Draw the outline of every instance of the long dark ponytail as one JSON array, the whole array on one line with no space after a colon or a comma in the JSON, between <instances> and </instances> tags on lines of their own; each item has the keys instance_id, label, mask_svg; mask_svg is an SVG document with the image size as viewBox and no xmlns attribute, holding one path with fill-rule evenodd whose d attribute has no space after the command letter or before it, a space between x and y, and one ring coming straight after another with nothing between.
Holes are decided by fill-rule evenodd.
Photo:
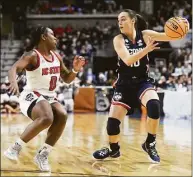
<instances>
[{"instance_id":1,"label":"long dark ponytail","mask_svg":"<svg viewBox=\"0 0 193 177\"><path fill-rule=\"evenodd\" d=\"M136 22L135 23L135 29L142 31L148 28L148 24L146 20L143 18L145 17L143 17L139 14L138 14L134 11L130 9L126 9L121 12L127 12L130 18L133 19L134 18Z\"/></svg>"},{"instance_id":2,"label":"long dark ponytail","mask_svg":"<svg viewBox=\"0 0 193 177\"><path fill-rule=\"evenodd\" d=\"M32 32L30 36L30 42L31 40L30 44L26 49L26 51L30 51L31 50L36 46L37 46L40 41L41 37L41 35L46 33L47 29L47 27L41 26L38 27L34 30Z\"/></svg>"},{"instance_id":3,"label":"long dark ponytail","mask_svg":"<svg viewBox=\"0 0 193 177\"><path fill-rule=\"evenodd\" d=\"M140 15L140 14L136 14L137 19L136 28L141 31L146 30L144 29L148 29L148 24L146 20L144 19L145 18Z\"/></svg>"}]
</instances>

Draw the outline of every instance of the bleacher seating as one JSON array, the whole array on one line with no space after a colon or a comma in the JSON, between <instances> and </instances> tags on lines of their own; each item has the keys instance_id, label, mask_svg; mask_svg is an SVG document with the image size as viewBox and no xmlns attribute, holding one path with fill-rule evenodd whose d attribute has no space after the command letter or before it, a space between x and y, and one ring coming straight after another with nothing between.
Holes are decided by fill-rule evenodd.
<instances>
[{"instance_id":1,"label":"bleacher seating","mask_svg":"<svg viewBox=\"0 0 193 177\"><path fill-rule=\"evenodd\" d=\"M19 40L1 40L1 81L3 81L5 77L6 75L7 77L7 73L10 68L16 60L17 54L17 53L19 50L21 46L21 41Z\"/></svg>"}]
</instances>

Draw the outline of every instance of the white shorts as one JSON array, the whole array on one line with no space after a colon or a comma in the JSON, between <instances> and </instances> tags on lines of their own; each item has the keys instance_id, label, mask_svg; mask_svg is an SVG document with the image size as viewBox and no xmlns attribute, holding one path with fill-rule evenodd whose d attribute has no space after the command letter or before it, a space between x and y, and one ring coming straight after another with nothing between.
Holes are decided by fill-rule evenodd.
<instances>
[{"instance_id":1,"label":"white shorts","mask_svg":"<svg viewBox=\"0 0 193 177\"><path fill-rule=\"evenodd\" d=\"M30 116L32 109L35 105L37 103L42 100L46 100L51 104L57 102L58 102L56 98L54 97L50 97L42 95L37 92L34 92L25 91L21 92L19 99L20 109L22 113L26 116L30 118Z\"/></svg>"}]
</instances>

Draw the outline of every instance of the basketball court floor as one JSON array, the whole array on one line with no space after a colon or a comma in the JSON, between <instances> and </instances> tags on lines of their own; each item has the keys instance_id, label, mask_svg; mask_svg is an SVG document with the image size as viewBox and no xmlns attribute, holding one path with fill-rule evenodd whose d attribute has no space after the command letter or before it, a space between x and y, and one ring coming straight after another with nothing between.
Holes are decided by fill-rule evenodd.
<instances>
[{"instance_id":1,"label":"basketball court floor","mask_svg":"<svg viewBox=\"0 0 193 177\"><path fill-rule=\"evenodd\" d=\"M146 138L146 120L126 117L121 125L121 150L122 156L118 159L110 159L102 161L93 160L92 153L97 149L108 145L108 140L106 134L106 123L108 115L104 113L99 113L79 114L70 114L67 123L65 130L61 138L56 145L50 155L49 160L53 171L49 173L40 172L33 162L33 158L38 149L44 142L46 130L40 134L26 145L21 152L19 162L14 162L9 160L3 156L4 150L17 139L24 129L31 121L27 118L20 114L12 115L1 115L1 176L110 176L192 176L192 167L191 160L192 156L191 151L191 120L178 119L172 118L162 119L157 136L157 149L161 158L161 164L153 164L147 159L147 154L142 151L141 145Z\"/></svg>"}]
</instances>

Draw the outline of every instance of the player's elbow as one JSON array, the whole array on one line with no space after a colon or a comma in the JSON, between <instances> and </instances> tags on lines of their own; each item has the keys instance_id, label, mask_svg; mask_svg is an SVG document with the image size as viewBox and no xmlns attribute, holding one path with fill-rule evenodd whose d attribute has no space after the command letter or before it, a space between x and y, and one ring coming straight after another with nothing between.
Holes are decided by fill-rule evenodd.
<instances>
[{"instance_id":1,"label":"player's elbow","mask_svg":"<svg viewBox=\"0 0 193 177\"><path fill-rule=\"evenodd\" d=\"M65 83L69 84L73 81L68 77L64 77L62 78Z\"/></svg>"},{"instance_id":2,"label":"player's elbow","mask_svg":"<svg viewBox=\"0 0 193 177\"><path fill-rule=\"evenodd\" d=\"M12 66L8 71L8 74L10 74L17 71L16 67Z\"/></svg>"},{"instance_id":3,"label":"player's elbow","mask_svg":"<svg viewBox=\"0 0 193 177\"><path fill-rule=\"evenodd\" d=\"M19 73L23 71L23 68L18 67L17 65L13 65L8 71L8 75L10 73L15 73L13 72Z\"/></svg>"},{"instance_id":4,"label":"player's elbow","mask_svg":"<svg viewBox=\"0 0 193 177\"><path fill-rule=\"evenodd\" d=\"M69 83L70 83L69 79L68 79L65 77L62 78L64 82L68 84Z\"/></svg>"},{"instance_id":5,"label":"player's elbow","mask_svg":"<svg viewBox=\"0 0 193 177\"><path fill-rule=\"evenodd\" d=\"M128 61L127 61L126 65L128 66L132 65L132 62Z\"/></svg>"},{"instance_id":6,"label":"player's elbow","mask_svg":"<svg viewBox=\"0 0 193 177\"><path fill-rule=\"evenodd\" d=\"M65 83L70 84L72 81L68 79L64 80Z\"/></svg>"}]
</instances>

